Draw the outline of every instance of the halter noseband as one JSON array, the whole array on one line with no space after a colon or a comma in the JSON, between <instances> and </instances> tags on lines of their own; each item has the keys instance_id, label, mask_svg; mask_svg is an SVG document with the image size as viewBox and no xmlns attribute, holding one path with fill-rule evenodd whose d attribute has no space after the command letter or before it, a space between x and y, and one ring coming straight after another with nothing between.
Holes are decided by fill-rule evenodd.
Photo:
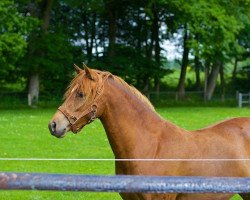
<instances>
[{"instance_id":1,"label":"halter noseband","mask_svg":"<svg viewBox=\"0 0 250 200\"><path fill-rule=\"evenodd\" d=\"M97 111L98 105L104 90L104 84L106 80L110 77L111 73L106 73L102 75L104 76L102 77L98 77L98 83L96 95L95 94L94 100L90 105L89 107L79 114L79 116L74 115L67 111L67 108L64 106L60 106L58 109L68 120L70 124L71 130L73 133L77 133L85 126L81 123L83 123L86 116L91 114L91 116L87 123L85 124L89 124L92 122L97 118L96 113L97 115Z\"/></svg>"}]
</instances>

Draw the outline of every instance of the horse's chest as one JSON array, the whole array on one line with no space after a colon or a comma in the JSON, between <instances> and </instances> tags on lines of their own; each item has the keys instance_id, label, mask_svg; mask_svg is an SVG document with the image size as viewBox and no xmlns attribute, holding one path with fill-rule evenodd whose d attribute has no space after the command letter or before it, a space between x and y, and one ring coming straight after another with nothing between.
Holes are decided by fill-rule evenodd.
<instances>
[{"instance_id":1,"label":"horse's chest","mask_svg":"<svg viewBox=\"0 0 250 200\"><path fill-rule=\"evenodd\" d=\"M143 170L144 171L142 166L141 165L134 162L130 162L118 161L116 163L116 174L134 175L139 175L143 174Z\"/></svg>"}]
</instances>

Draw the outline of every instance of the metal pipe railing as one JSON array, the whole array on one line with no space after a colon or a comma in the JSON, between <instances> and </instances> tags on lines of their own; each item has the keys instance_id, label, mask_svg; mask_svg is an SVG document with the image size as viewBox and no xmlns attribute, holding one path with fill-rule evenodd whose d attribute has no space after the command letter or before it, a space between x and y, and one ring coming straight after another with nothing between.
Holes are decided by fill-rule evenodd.
<instances>
[{"instance_id":1,"label":"metal pipe railing","mask_svg":"<svg viewBox=\"0 0 250 200\"><path fill-rule=\"evenodd\" d=\"M141 176L121 175L113 176L91 175L77 175L55 174L31 173L8 173L2 172L0 175L0 190L39 190L74 191L84 191L105 192L148 193L250 193L250 178L228 177L185 177L151 176Z\"/></svg>"}]
</instances>

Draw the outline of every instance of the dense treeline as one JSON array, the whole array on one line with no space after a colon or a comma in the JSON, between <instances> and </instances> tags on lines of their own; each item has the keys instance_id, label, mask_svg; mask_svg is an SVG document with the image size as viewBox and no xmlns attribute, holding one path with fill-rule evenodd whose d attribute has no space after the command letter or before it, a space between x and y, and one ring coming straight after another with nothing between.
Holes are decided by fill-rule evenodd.
<instances>
[{"instance_id":1,"label":"dense treeline","mask_svg":"<svg viewBox=\"0 0 250 200\"><path fill-rule=\"evenodd\" d=\"M175 70L181 70L177 87L179 98L185 98L185 82L188 65L192 67L196 75L194 90L204 90L206 99L210 100L214 92L218 78L223 93L225 87L229 85L231 90L250 90L250 69L249 65L250 45L250 0L244 0L231 1L227 0L201 0L197 1L173 0L140 0L136 1L128 0L88 0L84 1L72 0L0 0L0 83L2 89L6 84L17 82L25 85L24 89L29 95L30 105L37 100L40 91L63 91L72 75L72 63L80 64L84 62L92 67L110 71L121 76L145 92L151 90L159 91L161 78ZM167 60L163 45L165 40L175 40L182 51L182 58L175 63L179 63L177 68L169 68L170 63L175 61ZM230 80L226 82L225 73L228 65L233 65ZM205 78L201 80L201 72L205 73Z\"/></svg>"}]
</instances>

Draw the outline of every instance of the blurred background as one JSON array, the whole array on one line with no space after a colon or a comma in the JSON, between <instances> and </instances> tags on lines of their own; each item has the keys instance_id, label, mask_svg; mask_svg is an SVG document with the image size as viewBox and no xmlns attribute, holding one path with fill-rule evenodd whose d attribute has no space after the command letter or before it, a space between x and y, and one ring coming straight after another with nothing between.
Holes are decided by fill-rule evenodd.
<instances>
[{"instance_id":1,"label":"blurred background","mask_svg":"<svg viewBox=\"0 0 250 200\"><path fill-rule=\"evenodd\" d=\"M156 104L205 104L211 102L226 105L236 105L238 92L249 93L250 87L250 0L210 0L189 1L181 0L86 0L0 0L0 107L17 106L57 105L60 101L67 86L74 75L73 64L82 65L82 61L90 67L108 71L121 77L144 93Z\"/></svg>"}]
</instances>

